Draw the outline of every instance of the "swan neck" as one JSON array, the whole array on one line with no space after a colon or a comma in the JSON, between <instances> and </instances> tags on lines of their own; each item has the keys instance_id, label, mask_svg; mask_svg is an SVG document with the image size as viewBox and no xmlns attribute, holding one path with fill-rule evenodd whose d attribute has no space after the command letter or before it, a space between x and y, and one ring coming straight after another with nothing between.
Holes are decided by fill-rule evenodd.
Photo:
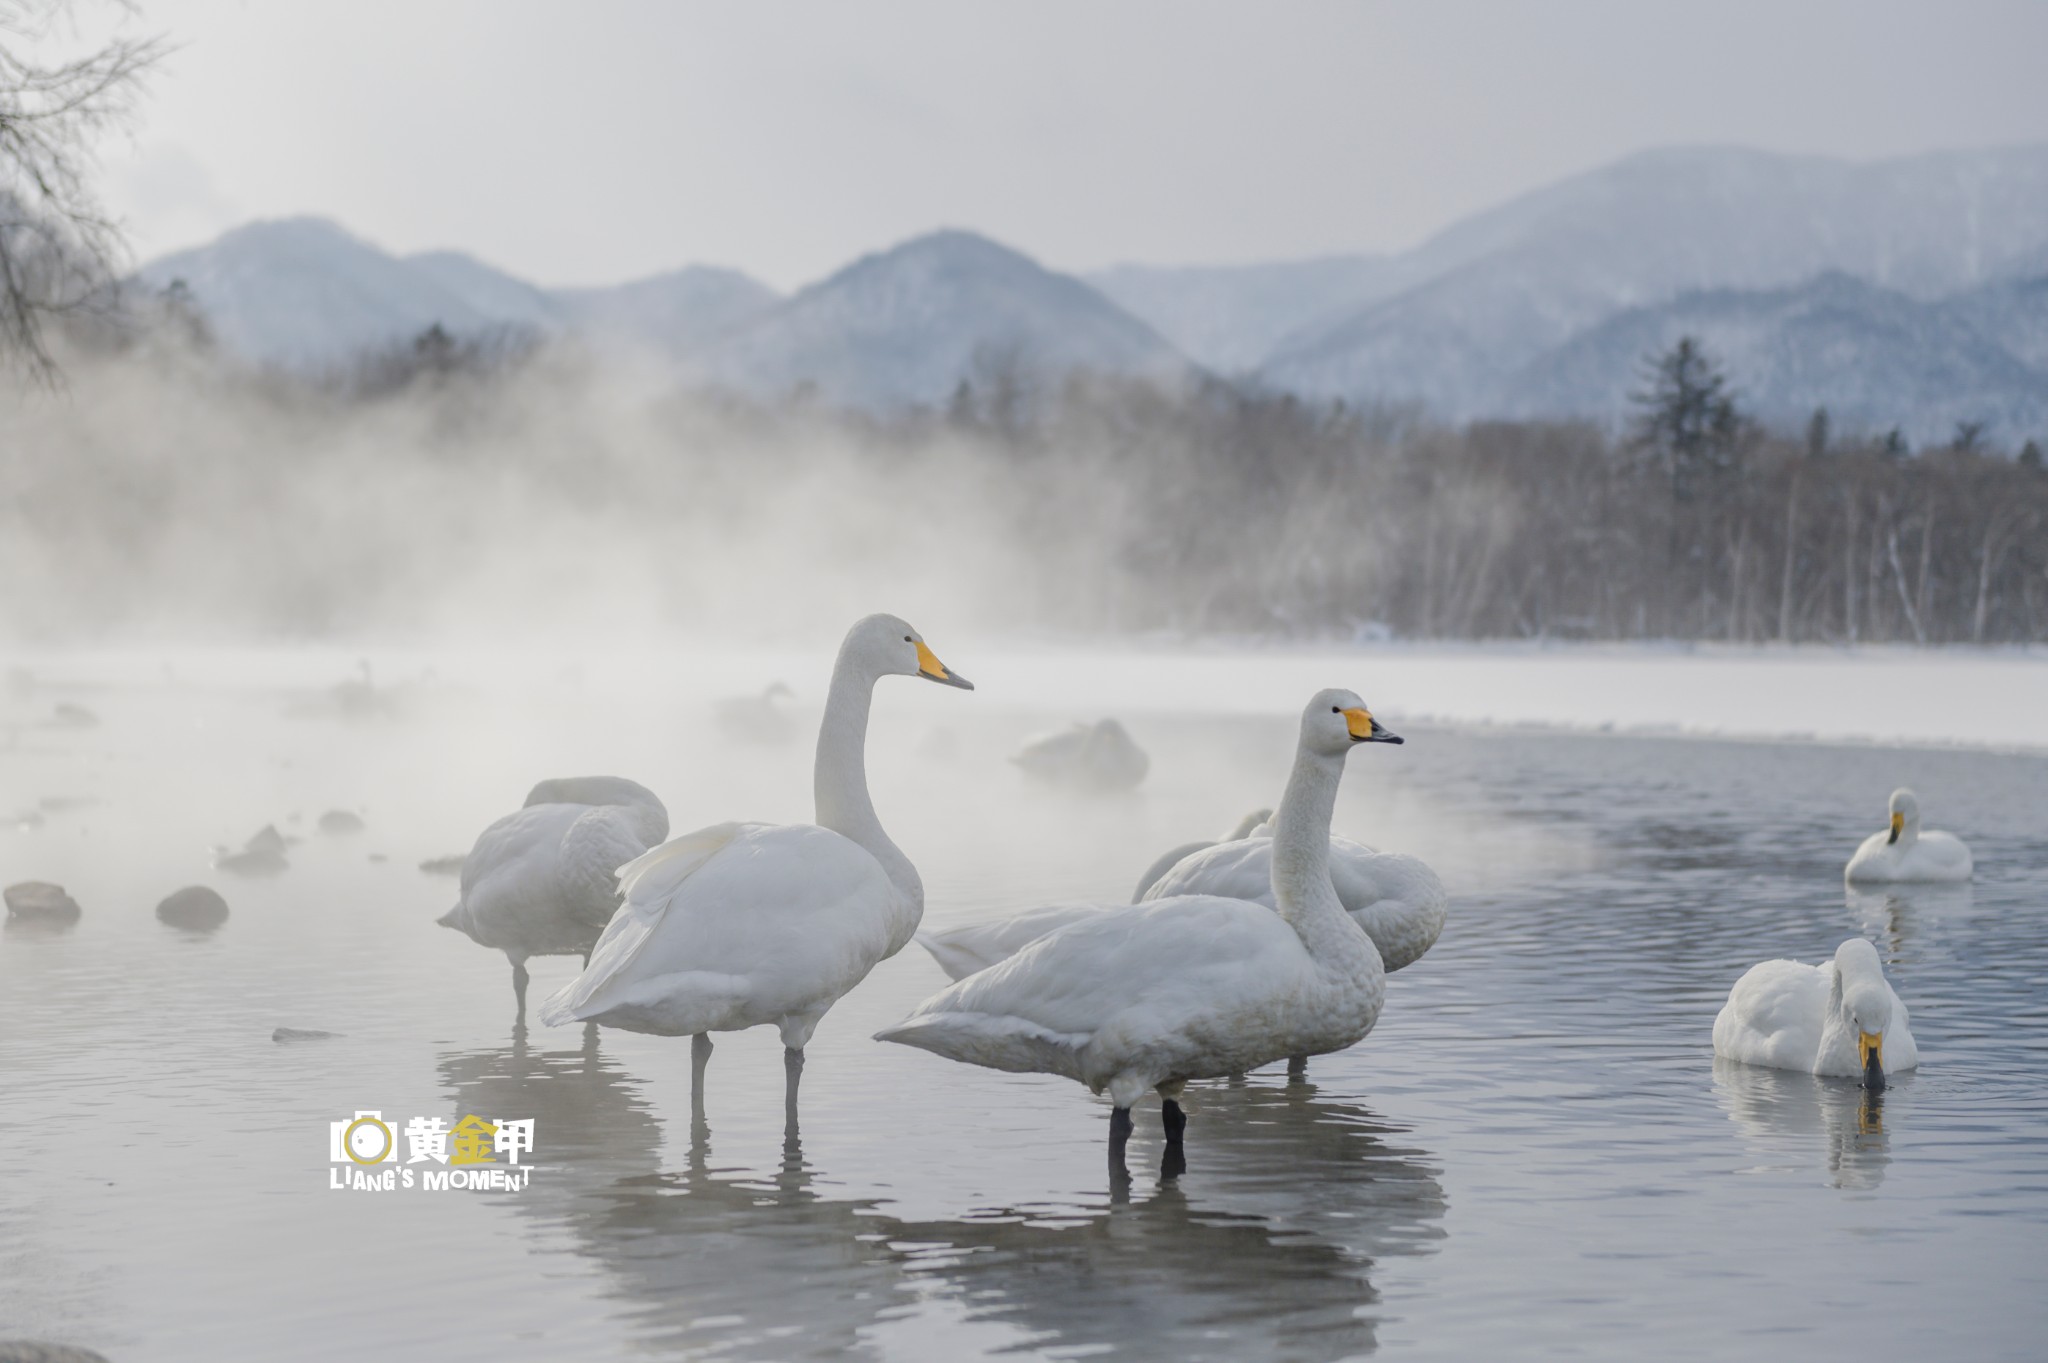
<instances>
[{"instance_id":1,"label":"swan neck","mask_svg":"<svg viewBox=\"0 0 2048 1363\"><path fill-rule=\"evenodd\" d=\"M875 856L898 888L921 903L921 888L909 861L884 832L870 798L865 768L865 745L875 677L842 650L834 669L818 737L814 773L814 801L816 824L845 836Z\"/></svg>"},{"instance_id":2,"label":"swan neck","mask_svg":"<svg viewBox=\"0 0 2048 1363\"><path fill-rule=\"evenodd\" d=\"M1341 943L1347 934L1364 940L1363 933L1344 913L1329 874L1329 843L1336 794L1342 776L1343 758L1322 755L1304 748L1299 751L1275 818L1272 864L1273 888L1278 909L1316 956Z\"/></svg>"},{"instance_id":3,"label":"swan neck","mask_svg":"<svg viewBox=\"0 0 2048 1363\"><path fill-rule=\"evenodd\" d=\"M1916 813L1907 816L1903 819L1900 833L1895 846L1896 852L1902 854L1916 844L1920 836L1920 816Z\"/></svg>"}]
</instances>

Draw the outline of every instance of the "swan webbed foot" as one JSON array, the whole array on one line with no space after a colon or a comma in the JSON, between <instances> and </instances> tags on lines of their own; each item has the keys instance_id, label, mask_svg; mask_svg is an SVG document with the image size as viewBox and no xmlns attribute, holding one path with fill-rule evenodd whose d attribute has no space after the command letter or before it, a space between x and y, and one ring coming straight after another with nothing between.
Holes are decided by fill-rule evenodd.
<instances>
[{"instance_id":1,"label":"swan webbed foot","mask_svg":"<svg viewBox=\"0 0 2048 1363\"><path fill-rule=\"evenodd\" d=\"M1308 1055L1289 1056L1287 1067L1287 1077L1290 1082L1302 1081L1306 1079L1307 1073Z\"/></svg>"},{"instance_id":2,"label":"swan webbed foot","mask_svg":"<svg viewBox=\"0 0 2048 1363\"><path fill-rule=\"evenodd\" d=\"M1174 1099L1169 1098L1162 1101L1162 1123L1166 1138L1170 1144L1177 1145L1181 1142L1187 1123L1186 1113Z\"/></svg>"}]
</instances>

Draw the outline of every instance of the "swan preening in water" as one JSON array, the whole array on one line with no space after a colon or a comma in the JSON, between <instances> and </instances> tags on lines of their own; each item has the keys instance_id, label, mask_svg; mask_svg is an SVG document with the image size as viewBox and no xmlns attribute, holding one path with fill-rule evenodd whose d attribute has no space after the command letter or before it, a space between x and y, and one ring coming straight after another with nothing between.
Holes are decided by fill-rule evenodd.
<instances>
[{"instance_id":1,"label":"swan preening in water","mask_svg":"<svg viewBox=\"0 0 2048 1363\"><path fill-rule=\"evenodd\" d=\"M923 913L923 889L913 865L884 832L870 801L863 753L874 684L884 675L914 676L969 690L972 684L947 670L911 627L893 616L875 615L855 623L838 652L816 748L814 825L718 824L673 840L618 868L624 902L599 939L581 976L543 1003L540 1019L551 1026L579 1020L661 1035L693 1035L694 1059L700 1070L710 1050L709 1033L774 1024L781 1034L793 1087L804 1048L828 1008L910 940Z\"/></svg>"},{"instance_id":2,"label":"swan preening in water","mask_svg":"<svg viewBox=\"0 0 2048 1363\"><path fill-rule=\"evenodd\" d=\"M1843 942L1831 960L1815 967L1789 960L1770 960L1751 968L1735 984L1714 1023L1713 1040L1716 1055L1754 1065L1803 1071L1819 1076L1860 1078L1867 1090L1882 1091L1887 1067L1896 1072L1917 1067L1919 1057L1906 1008L1888 983L1874 945L1860 937Z\"/></svg>"},{"instance_id":3,"label":"swan preening in water","mask_svg":"<svg viewBox=\"0 0 2048 1363\"><path fill-rule=\"evenodd\" d=\"M532 788L520 810L493 823L481 834L462 866L460 900L438 923L464 932L480 944L502 950L511 962L518 1015L524 1017L528 979L525 961L534 955L588 955L620 903L616 869L667 837L669 817L657 796L633 781L611 776L546 779Z\"/></svg>"},{"instance_id":4,"label":"swan preening in water","mask_svg":"<svg viewBox=\"0 0 2048 1363\"><path fill-rule=\"evenodd\" d=\"M1130 1108L1148 1088L1160 1091L1167 1137L1178 1141L1186 1122L1176 1100L1185 1081L1240 1073L1280 1058L1341 1050L1363 1038L1377 1021L1385 978L1377 951L1338 902L1328 871L1330 822L1346 755L1357 742L1398 742L1351 691L1318 692L1303 713L1296 760L1276 818L1272 878L1278 912L1242 899L1189 895L1103 910L1037 940L1009 960L953 984L877 1037L926 1049L949 1058L1001 1070L1059 1074L1111 1095L1111 1161L1117 1165L1131 1128Z\"/></svg>"},{"instance_id":5,"label":"swan preening in water","mask_svg":"<svg viewBox=\"0 0 2048 1363\"><path fill-rule=\"evenodd\" d=\"M1889 798L1889 831L1872 835L1864 841L1845 867L1845 880L1852 882L1968 882L1974 871L1969 847L1952 834L1941 831L1921 831L1918 799L1909 788L1896 789Z\"/></svg>"},{"instance_id":6,"label":"swan preening in water","mask_svg":"<svg viewBox=\"0 0 2048 1363\"><path fill-rule=\"evenodd\" d=\"M1129 789L1141 783L1149 769L1149 758L1119 721L1109 717L1091 724L1076 723L1067 729L1030 740L1010 760L1032 777L1076 789L1102 791Z\"/></svg>"}]
</instances>

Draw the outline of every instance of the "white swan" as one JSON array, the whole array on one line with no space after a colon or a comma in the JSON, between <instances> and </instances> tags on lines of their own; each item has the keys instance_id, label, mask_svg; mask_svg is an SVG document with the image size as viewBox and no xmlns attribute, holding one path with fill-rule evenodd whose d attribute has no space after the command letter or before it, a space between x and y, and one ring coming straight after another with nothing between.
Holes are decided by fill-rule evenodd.
<instances>
[{"instance_id":1,"label":"white swan","mask_svg":"<svg viewBox=\"0 0 2048 1363\"><path fill-rule=\"evenodd\" d=\"M875 615L855 623L841 646L832 676L815 753L815 825L718 824L670 841L618 869L625 901L601 936L582 975L542 1004L540 1019L551 1026L579 1020L659 1035L691 1035L699 1070L711 1051L708 1033L771 1024L780 1029L792 1092L806 1045L826 1010L909 940L922 915L924 891L914 867L881 828L866 787L864 746L874 683L884 675L918 676L971 691L971 683L947 670L911 627L893 616Z\"/></svg>"},{"instance_id":2,"label":"white swan","mask_svg":"<svg viewBox=\"0 0 2048 1363\"><path fill-rule=\"evenodd\" d=\"M1845 868L1845 880L1852 882L1962 882L1973 878L1973 860L1966 844L1949 832L1921 830L1917 796L1908 788L1895 789L1889 800L1890 824L1888 832L1873 834L1862 843Z\"/></svg>"},{"instance_id":3,"label":"white swan","mask_svg":"<svg viewBox=\"0 0 2048 1363\"><path fill-rule=\"evenodd\" d=\"M1329 852L1330 874L1341 904L1373 941L1389 975L1415 962L1436 943L1446 920L1449 901L1440 880L1423 861L1408 855L1377 852L1363 844L1332 835ZM1135 903L1189 894L1207 894L1275 905L1271 874L1273 838L1257 816L1247 816L1236 836L1217 843L1196 843L1169 853L1142 877ZM1103 910L1092 904L1044 906L1009 918L920 935L917 939L955 981L1006 959L1040 937Z\"/></svg>"},{"instance_id":4,"label":"white swan","mask_svg":"<svg viewBox=\"0 0 2048 1363\"><path fill-rule=\"evenodd\" d=\"M1168 1138L1178 1140L1186 1122L1175 1100L1186 1080L1237 1074L1282 1057L1344 1049L1369 1033L1380 1011L1385 981L1377 950L1342 910L1328 877L1329 827L1346 754L1356 742L1401 742L1376 722L1355 693L1330 689L1317 694L1304 712L1296 761L1278 812L1272 874L1278 912L1238 898L1187 896L1107 909L1041 938L1010 959L947 987L877 1038L927 1049L952 1059L1012 1072L1045 1072L1069 1077L1112 1097L1111 1152L1116 1164L1131 1127L1130 1108L1149 1087L1159 1089Z\"/></svg>"},{"instance_id":5,"label":"white swan","mask_svg":"<svg viewBox=\"0 0 2048 1363\"><path fill-rule=\"evenodd\" d=\"M790 700L793 694L788 686L776 680L758 694L721 698L714 704L714 714L718 727L725 736L736 741L764 744L779 744L791 737L795 729L795 721L787 711L776 704L777 699Z\"/></svg>"},{"instance_id":6,"label":"white swan","mask_svg":"<svg viewBox=\"0 0 2048 1363\"><path fill-rule=\"evenodd\" d=\"M1102 911L1102 906L1090 902L1042 906L1010 917L937 932L920 932L915 940L931 954L950 978L956 981L1008 958L1031 942L1073 922ZM1141 879L1133 903L1144 897L1144 890L1184 857L1218 844L1205 840L1178 845L1156 860ZM1271 819L1273 811L1261 808L1248 813L1220 840L1227 842L1242 838ZM1270 899L1270 887L1262 891Z\"/></svg>"},{"instance_id":7,"label":"white swan","mask_svg":"<svg viewBox=\"0 0 2048 1363\"><path fill-rule=\"evenodd\" d=\"M1031 777L1076 789L1102 791L1134 788L1149 771L1149 758L1117 719L1105 718L1092 724L1075 723L1067 729L1031 739L1009 759Z\"/></svg>"},{"instance_id":8,"label":"white swan","mask_svg":"<svg viewBox=\"0 0 2048 1363\"><path fill-rule=\"evenodd\" d=\"M518 1016L524 1017L529 976L524 962L534 955L588 955L621 900L615 869L663 840L668 833L668 816L658 797L635 781L609 776L546 779L531 789L521 809L487 826L462 864L460 899L438 922L463 932L482 945L504 951L511 963Z\"/></svg>"},{"instance_id":9,"label":"white swan","mask_svg":"<svg viewBox=\"0 0 2048 1363\"><path fill-rule=\"evenodd\" d=\"M1751 968L1735 983L1713 1026L1713 1045L1717 1056L1750 1064L1834 1077L1860 1077L1868 1090L1883 1090L1887 1063L1894 1072L1917 1067L1919 1058L1906 1009L1886 980L1875 946L1860 936L1841 943L1831 961L1813 967L1791 960L1770 960Z\"/></svg>"},{"instance_id":10,"label":"white swan","mask_svg":"<svg viewBox=\"0 0 2048 1363\"><path fill-rule=\"evenodd\" d=\"M1143 872L1131 897L1131 902L1138 902L1146 898L1146 891L1184 858L1222 843L1234 842L1261 832L1270 834L1271 809L1261 808L1249 812L1230 830L1217 839L1198 841L1182 844L1163 853Z\"/></svg>"}]
</instances>

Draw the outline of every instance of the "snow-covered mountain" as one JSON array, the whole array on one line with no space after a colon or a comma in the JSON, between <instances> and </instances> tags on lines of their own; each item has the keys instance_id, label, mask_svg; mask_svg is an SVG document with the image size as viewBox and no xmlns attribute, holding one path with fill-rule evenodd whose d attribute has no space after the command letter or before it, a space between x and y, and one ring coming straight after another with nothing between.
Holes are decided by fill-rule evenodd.
<instances>
[{"instance_id":1,"label":"snow-covered mountain","mask_svg":"<svg viewBox=\"0 0 2048 1363\"><path fill-rule=\"evenodd\" d=\"M870 408L947 402L963 379L980 384L1006 376L1031 381L1077 370L1174 378L1192 373L1191 365L1165 339L1078 279L1046 270L1024 255L976 234L952 230L933 233L863 258L785 300L705 353L706 377L752 392L774 396L805 388L826 402Z\"/></svg>"},{"instance_id":2,"label":"snow-covered mountain","mask_svg":"<svg viewBox=\"0 0 2048 1363\"><path fill-rule=\"evenodd\" d=\"M1254 369L1286 336L1380 299L1414 282L1412 270L1390 256L1348 256L1303 261L1241 266L1177 267L1122 265L1084 275L1083 279L1125 310L1145 321L1196 362L1227 375Z\"/></svg>"},{"instance_id":3,"label":"snow-covered mountain","mask_svg":"<svg viewBox=\"0 0 2048 1363\"><path fill-rule=\"evenodd\" d=\"M1958 420L1986 421L2003 440L2048 434L2038 395L2048 367L2048 145L1935 154L1868 164L1713 147L1646 152L1475 214L1407 253L1220 268L1117 267L1082 279L1048 270L1013 249L964 231L937 232L866 257L785 299L738 272L696 266L607 288L543 289L457 251L396 257L321 219L257 223L144 267L140 278L159 287L182 278L228 350L256 362L319 370L439 324L457 334L505 328L578 336L647 353L694 381L870 408L945 402L964 378L977 385L1083 369L1173 377L1204 367L1310 397L1422 404L1441 419L1527 414L1614 417L1644 354L1692 328L1727 364L1757 415L1790 421L1825 403L1840 421L1940 438Z\"/></svg>"},{"instance_id":4,"label":"snow-covered mountain","mask_svg":"<svg viewBox=\"0 0 2048 1363\"><path fill-rule=\"evenodd\" d=\"M546 290L457 250L397 257L321 218L298 218L254 223L229 232L204 246L162 257L138 270L137 279L157 289L182 279L224 348L244 360L308 373L343 364L368 351L403 342L436 324L454 334L471 335L511 328L538 334L574 333L601 342L646 348L668 357L687 352L773 304L775 292L735 271L695 267L607 288Z\"/></svg>"},{"instance_id":5,"label":"snow-covered mountain","mask_svg":"<svg viewBox=\"0 0 2048 1363\"><path fill-rule=\"evenodd\" d=\"M616 286L557 290L553 296L578 326L601 338L631 343L674 358L687 357L725 333L767 311L779 298L772 289L735 270L693 266Z\"/></svg>"},{"instance_id":6,"label":"snow-covered mountain","mask_svg":"<svg viewBox=\"0 0 2048 1363\"><path fill-rule=\"evenodd\" d=\"M1272 386L1309 395L1422 402L1444 417L1485 415L1506 376L1622 310L1659 305L1689 290L1786 288L1830 270L1843 271L1912 297L1930 298L1991 280L2034 258L2048 241L2048 146L1936 154L1868 164L1722 148L1651 151L1541 190L1466 220L1391 262L1419 283L1292 334L1274 347L1260 374Z\"/></svg>"},{"instance_id":7,"label":"snow-covered mountain","mask_svg":"<svg viewBox=\"0 0 2048 1363\"><path fill-rule=\"evenodd\" d=\"M1837 431L1877 433L1898 425L1915 445L1945 440L1960 422L1983 422L1991 439L2010 445L2048 431L2048 372L2027 365L2004 346L1982 321L2039 309L2048 280L1996 283L1947 300L1925 301L1834 271L1786 290L1701 290L1657 306L1627 310L1587 330L1510 376L1489 406L1501 415L1621 418L1629 411L1629 394L1642 389L1644 356L1669 350L1682 336L1694 336L1726 370L1743 410L1780 429L1797 429L1816 406L1827 406Z\"/></svg>"},{"instance_id":8,"label":"snow-covered mountain","mask_svg":"<svg viewBox=\"0 0 2048 1363\"><path fill-rule=\"evenodd\" d=\"M319 218L296 218L253 223L229 232L208 245L166 256L141 268L137 278L158 289L181 279L205 314L218 342L232 354L290 369L318 370L416 334L437 323L454 332L479 332L524 319L484 310L477 305L486 291L467 275L468 257L447 256L428 266L399 259Z\"/></svg>"}]
</instances>

